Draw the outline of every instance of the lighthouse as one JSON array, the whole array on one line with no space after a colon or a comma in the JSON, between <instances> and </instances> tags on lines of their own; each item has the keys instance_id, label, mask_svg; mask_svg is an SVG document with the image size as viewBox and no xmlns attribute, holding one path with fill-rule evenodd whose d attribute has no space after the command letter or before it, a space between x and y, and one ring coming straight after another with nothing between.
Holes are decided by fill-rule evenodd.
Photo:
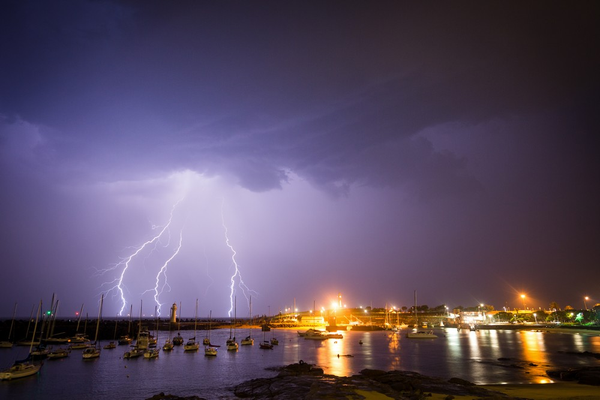
<instances>
[{"instance_id":1,"label":"lighthouse","mask_svg":"<svg viewBox=\"0 0 600 400\"><path fill-rule=\"evenodd\" d=\"M177 318L176 314L177 308L176 303L173 303L172 307L171 308L171 315L170 322L173 324L177 323L176 322L176 318Z\"/></svg>"}]
</instances>

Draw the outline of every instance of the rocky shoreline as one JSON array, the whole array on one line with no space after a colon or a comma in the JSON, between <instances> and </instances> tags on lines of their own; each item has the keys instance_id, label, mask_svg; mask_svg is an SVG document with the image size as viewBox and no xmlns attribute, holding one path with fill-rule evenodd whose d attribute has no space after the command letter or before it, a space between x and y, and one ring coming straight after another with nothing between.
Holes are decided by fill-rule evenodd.
<instances>
[{"instance_id":1,"label":"rocky shoreline","mask_svg":"<svg viewBox=\"0 0 600 400\"><path fill-rule=\"evenodd\" d=\"M382 399L386 398L411 400L424 399L436 394L444 395L444 399L452 399L456 396L469 396L482 399L519 399L500 392L489 390L458 378L453 378L447 381L437 378L429 377L415 372L403 371L385 371L366 369L355 375L348 377L342 377L324 374L323 369L307 363L301 362L276 369L280 372L277 376L270 378L260 378L251 380L238 385L233 388L233 395L237 398L264 399L285 399L289 400L312 399L367 399L372 397ZM184 398L161 393L147 400L202 400L202 397L193 396Z\"/></svg>"},{"instance_id":2,"label":"rocky shoreline","mask_svg":"<svg viewBox=\"0 0 600 400\"><path fill-rule=\"evenodd\" d=\"M461 379L455 378L445 381L441 379L429 377L415 372L401 371L385 371L366 369L362 370L359 374L348 377L341 377L324 374L321 368L301 362L281 368L277 377L254 379L236 386L233 393L239 398L266 399L363 399L374 393L379 393L394 399L424 399L430 393L444 394L449 399L455 396L475 396L479 398L500 398L507 399L512 398L504 394L488 390Z\"/></svg>"},{"instance_id":3,"label":"rocky shoreline","mask_svg":"<svg viewBox=\"0 0 600 400\"><path fill-rule=\"evenodd\" d=\"M435 398L447 400L463 398L474 399L522 400L536 398L533 394L537 388L541 391L551 385L522 385L520 390L515 386L486 388L458 378L452 378L448 380L426 376L415 372L405 371L387 371L364 369L359 374L347 377L342 377L325 374L322 368L301 361L290 365L270 369L279 372L275 377L253 379L230 388L230 395L219 398L274 399L299 400L334 399L378 399L419 400ZM595 399L600 391L600 367L587 367L575 369L559 369L546 371L550 377L558 381L577 382L582 385L568 387L569 394L565 397L557 396L553 398L573 398L576 392L583 392L575 397L581 399ZM181 397L174 395L160 393L147 400L207 400L200 396ZM544 399L545 393L539 393ZM503 391L515 394L510 395Z\"/></svg>"}]
</instances>

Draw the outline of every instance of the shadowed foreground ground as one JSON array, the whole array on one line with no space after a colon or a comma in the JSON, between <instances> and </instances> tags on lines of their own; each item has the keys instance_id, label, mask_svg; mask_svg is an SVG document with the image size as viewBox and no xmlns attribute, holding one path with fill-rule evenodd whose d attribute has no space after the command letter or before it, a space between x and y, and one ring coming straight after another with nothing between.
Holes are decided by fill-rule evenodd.
<instances>
[{"instance_id":1,"label":"shadowed foreground ground","mask_svg":"<svg viewBox=\"0 0 600 400\"><path fill-rule=\"evenodd\" d=\"M407 371L382 371L365 369L357 375L342 377L324 374L322 369L302 362L277 369L280 373L272 378L261 378L248 381L234 387L231 394L222 398L274 399L368 399L372 400L395 399L415 400L420 399L440 400L461 399L531 399L540 400L561 399L588 400L600 398L600 386L583 385L575 383L479 386L457 378L453 378L447 381ZM193 400L203 399L202 395L182 398L161 393L150 400L182 399Z\"/></svg>"}]
</instances>

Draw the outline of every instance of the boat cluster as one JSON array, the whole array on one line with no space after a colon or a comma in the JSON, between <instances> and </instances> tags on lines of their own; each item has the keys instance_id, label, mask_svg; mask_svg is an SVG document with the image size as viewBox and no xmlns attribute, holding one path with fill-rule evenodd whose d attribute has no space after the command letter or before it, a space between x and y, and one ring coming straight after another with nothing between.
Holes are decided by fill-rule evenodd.
<instances>
[{"instance_id":1,"label":"boat cluster","mask_svg":"<svg viewBox=\"0 0 600 400\"><path fill-rule=\"evenodd\" d=\"M84 334L76 333L72 338L55 338L52 334L53 329L49 327L46 338L42 340L43 333L36 338L37 326L41 308L41 301L39 306L35 325L31 339L16 344L30 346L29 356L25 359L17 361L9 368L0 372L0 380L9 380L33 375L40 371L41 364L34 362L46 359L57 359L68 357L72 350L83 350L82 358L86 360L99 358L102 350L98 343L98 332L101 318L103 297L101 299L94 341L93 342ZM156 337L151 334L149 330L141 325L142 310L140 305L140 321L135 344L132 344L133 340L129 335L125 335L116 340L117 326L116 319L114 333L115 339L102 348L106 350L116 349L117 345L125 345L131 348L123 354L123 359L131 359L141 357L148 359L157 359L160 353ZM198 305L196 300L196 316L194 326L194 336L185 341L179 332L174 338L169 335L161 349L166 352L171 351L177 346L183 346L184 352L197 352L201 344L196 340ZM202 341L205 356L212 357L217 356L220 345L212 344L210 337L211 325L209 325L207 336ZM232 328L230 326L230 336L226 343L227 351L237 351L239 346ZM274 336L269 340L264 339L260 344L260 349L271 349L280 343ZM255 345L251 330L241 342L242 347ZM9 348L14 345L10 340L0 342L0 347ZM49 345L62 344L68 346L54 349ZM156 324L156 336L158 336L158 318ZM212 321L212 312L209 319ZM42 319L42 332L44 323ZM78 322L77 331L80 327ZM129 329L131 329L131 320Z\"/></svg>"}]
</instances>

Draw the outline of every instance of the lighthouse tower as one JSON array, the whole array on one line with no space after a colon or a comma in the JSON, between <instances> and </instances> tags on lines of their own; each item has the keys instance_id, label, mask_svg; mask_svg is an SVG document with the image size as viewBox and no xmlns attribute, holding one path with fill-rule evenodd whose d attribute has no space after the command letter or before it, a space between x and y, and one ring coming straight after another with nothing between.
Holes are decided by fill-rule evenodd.
<instances>
[{"instance_id":1,"label":"lighthouse tower","mask_svg":"<svg viewBox=\"0 0 600 400\"><path fill-rule=\"evenodd\" d=\"M171 315L170 322L174 324L175 322L176 324L176 316L177 306L174 302L171 308Z\"/></svg>"}]
</instances>

